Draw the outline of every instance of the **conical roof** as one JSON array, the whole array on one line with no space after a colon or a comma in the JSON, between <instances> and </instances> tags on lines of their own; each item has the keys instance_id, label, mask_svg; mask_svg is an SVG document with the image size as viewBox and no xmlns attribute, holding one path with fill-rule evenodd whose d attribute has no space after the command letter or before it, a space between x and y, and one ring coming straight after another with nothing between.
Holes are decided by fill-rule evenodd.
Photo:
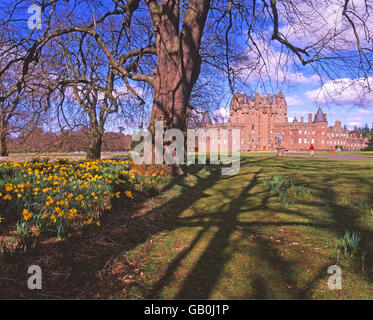
<instances>
[{"instance_id":1,"label":"conical roof","mask_svg":"<svg viewBox=\"0 0 373 320\"><path fill-rule=\"evenodd\" d=\"M204 111L201 122L201 124L212 124L208 111Z\"/></svg>"},{"instance_id":2,"label":"conical roof","mask_svg":"<svg viewBox=\"0 0 373 320\"><path fill-rule=\"evenodd\" d=\"M316 114L313 122L327 122L327 121L324 114L321 109L321 107L319 107L317 112Z\"/></svg>"}]
</instances>

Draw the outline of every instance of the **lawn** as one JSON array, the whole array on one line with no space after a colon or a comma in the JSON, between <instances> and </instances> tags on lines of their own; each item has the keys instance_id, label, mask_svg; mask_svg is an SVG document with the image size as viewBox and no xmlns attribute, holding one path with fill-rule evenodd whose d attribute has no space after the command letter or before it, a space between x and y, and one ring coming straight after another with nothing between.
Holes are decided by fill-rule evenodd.
<instances>
[{"instance_id":1,"label":"lawn","mask_svg":"<svg viewBox=\"0 0 373 320\"><path fill-rule=\"evenodd\" d=\"M166 186L161 194L151 197L134 193L135 201L115 199L111 211L102 217L100 229L88 226L84 233L79 230L62 240L41 239L38 245L29 252L16 252L0 259L0 298L93 298L128 299L150 298L163 299L250 299L254 298L267 299L373 299L373 293L373 178L373 163L319 158L276 157L272 154L243 154L239 174L232 176L221 176L219 166L190 166L185 176L176 178ZM266 183L274 174L281 174L286 179L311 191L311 196L305 197L298 195L285 207L276 193L271 193ZM43 290L31 290L26 289L27 268L31 264L39 264L43 271ZM340 250L340 241L346 230L359 232L361 239L357 252L353 256ZM342 268L342 290L328 289L328 267L337 263Z\"/></svg>"}]
</instances>

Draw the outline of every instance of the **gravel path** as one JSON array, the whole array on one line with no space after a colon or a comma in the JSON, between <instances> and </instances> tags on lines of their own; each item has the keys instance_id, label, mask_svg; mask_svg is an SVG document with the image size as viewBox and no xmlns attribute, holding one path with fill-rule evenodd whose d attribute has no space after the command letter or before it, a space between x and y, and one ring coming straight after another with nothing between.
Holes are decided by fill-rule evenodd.
<instances>
[{"instance_id":1,"label":"gravel path","mask_svg":"<svg viewBox=\"0 0 373 320\"><path fill-rule=\"evenodd\" d=\"M358 155L345 154L340 155L336 154L315 154L314 157L327 158L337 159L354 160L373 161L373 157L366 157ZM300 153L286 153L287 156L297 156L310 157L310 154Z\"/></svg>"}]
</instances>

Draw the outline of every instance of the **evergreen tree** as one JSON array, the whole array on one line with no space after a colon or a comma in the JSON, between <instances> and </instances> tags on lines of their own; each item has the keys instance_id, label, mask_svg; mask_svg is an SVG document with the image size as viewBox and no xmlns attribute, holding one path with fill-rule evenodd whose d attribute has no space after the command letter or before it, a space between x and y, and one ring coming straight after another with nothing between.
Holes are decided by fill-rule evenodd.
<instances>
[{"instance_id":1,"label":"evergreen tree","mask_svg":"<svg viewBox=\"0 0 373 320\"><path fill-rule=\"evenodd\" d=\"M367 123L365 125L361 130L362 135L365 137L369 136L370 134L370 130Z\"/></svg>"},{"instance_id":2,"label":"evergreen tree","mask_svg":"<svg viewBox=\"0 0 373 320\"><path fill-rule=\"evenodd\" d=\"M373 151L373 134L371 131L370 137L370 141L369 139L368 144L366 148L365 147L365 151Z\"/></svg>"}]
</instances>

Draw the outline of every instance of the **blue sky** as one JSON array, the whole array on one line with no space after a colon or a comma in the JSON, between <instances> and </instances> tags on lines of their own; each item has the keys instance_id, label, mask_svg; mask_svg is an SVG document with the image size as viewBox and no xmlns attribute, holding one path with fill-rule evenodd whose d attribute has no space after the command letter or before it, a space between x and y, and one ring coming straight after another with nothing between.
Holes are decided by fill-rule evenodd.
<instances>
[{"instance_id":1,"label":"blue sky","mask_svg":"<svg viewBox=\"0 0 373 320\"><path fill-rule=\"evenodd\" d=\"M327 113L329 125L333 125L337 119L350 129L363 126L367 123L370 128L373 123L373 70L368 68L368 72L364 74L359 67L359 56L357 52L356 37L348 21L342 14L344 0L330 0L319 3L321 8L309 9L307 2L299 3L297 9L305 15L303 22L299 16L294 16L294 22L290 23L288 19L280 20L280 33L294 45L300 48L314 48L324 56L348 57L347 59L327 60L322 64L314 64L303 66L295 55L281 47L277 41L271 41L273 31L270 26L262 32L261 37L254 38L256 46L247 45L246 54L249 61L253 61L252 66L241 63L235 67L244 83L238 87L239 91L249 94L259 91L259 84L262 84L261 94L274 93L281 89L287 101L289 119L295 117L299 120L301 116L307 121L309 112L315 114L319 106ZM363 17L362 21L352 16L360 38L361 46L372 50L373 10L372 4L365 6L366 2L362 0L350 0L348 9ZM372 54L368 52L367 60L373 61ZM220 109L219 114L227 114L226 110ZM260 55L255 52L255 47L260 48ZM334 38L330 41L329 34L335 34ZM281 11L286 12L284 8L279 7L280 17ZM304 27L304 21L308 21L307 27ZM245 31L241 34L245 38ZM319 42L323 44L318 47Z\"/></svg>"},{"instance_id":2,"label":"blue sky","mask_svg":"<svg viewBox=\"0 0 373 320\"><path fill-rule=\"evenodd\" d=\"M343 125L347 125L348 129L352 129L356 126L360 127L367 123L370 128L373 123L373 105L368 101L361 106L354 105L353 103L348 103L348 99L344 99L343 95L332 97L335 102L331 101L323 101L323 99L316 99L316 93L322 88L317 83L313 84L306 84L298 85L294 88L285 88L282 90L287 101L288 107L288 116L292 118L295 117L299 120L302 114L306 120L309 112L316 113L318 106L320 106L327 115L329 125L333 125L336 120L341 120ZM351 100L357 98L350 94Z\"/></svg>"},{"instance_id":3,"label":"blue sky","mask_svg":"<svg viewBox=\"0 0 373 320\"><path fill-rule=\"evenodd\" d=\"M339 78L332 80L324 79L315 73L309 72L309 68L305 68L303 74L302 67L293 72L288 70L285 74L268 75L269 80L264 82L263 86L260 85L260 81L256 78L238 87L239 91L251 95L252 92L259 92L263 95L269 93L274 94L281 90L285 97L288 107L288 116L291 121L295 116L299 121L302 115L307 122L309 111L314 115L320 106L327 115L329 125L334 125L335 121L339 120L351 130L356 126L361 127L368 123L370 129L373 124L373 92L364 93L363 90L365 81L369 81L373 84L372 77L367 80L349 78L346 74L344 78ZM227 120L229 117L229 104L231 97L230 90L227 88L226 94L217 110L216 114L222 116ZM276 77L283 81L282 77L292 80L275 82Z\"/></svg>"},{"instance_id":4,"label":"blue sky","mask_svg":"<svg viewBox=\"0 0 373 320\"><path fill-rule=\"evenodd\" d=\"M304 67L286 52L281 51L277 43L270 40L272 35L271 24L267 24L261 38L255 38L257 44L262 50L264 57L263 61L265 68L261 70L260 65L242 72L241 76L245 79L244 84L237 85L234 89L250 94L260 90L262 94L269 92L273 95L281 89L285 96L288 106L288 115L291 120L294 116L299 120L302 115L307 122L309 112L315 114L319 105L327 113L329 125L333 125L336 120L341 120L343 125L347 125L350 130L355 126L363 126L366 122L370 128L373 123L373 92L363 92L369 83L373 89L373 77L370 73L364 81L359 74L354 74L351 70L340 68L340 64L336 66L338 77L334 76L332 81L322 73L321 77L311 66ZM315 26L309 24L308 37L303 35L297 28L297 24L292 25L286 20L282 20L280 15L280 32L285 35L292 43L300 47L306 47L311 43L316 43L330 29L342 30L340 36L344 41L340 49L347 52L356 49L355 39L346 21L341 18L340 11L343 0L327 0L336 5L320 8L314 17ZM229 115L229 102L231 98L231 93L228 86L220 100L220 104L215 106L221 115ZM118 126L126 126L128 119L108 124L107 128L116 131ZM373 31L373 8L369 7L370 16L367 22L368 29ZM365 2L361 0L351 0L349 5L361 6L361 10L365 9ZM247 46L246 55L254 60L258 58ZM306 4L302 2L297 9L308 13ZM356 25L360 34L367 34L363 27L357 23ZM244 29L240 43L244 45L247 35ZM371 41L366 43L361 38L363 46L372 47ZM19 8L26 18L26 10ZM259 83L263 83L263 88L259 89ZM226 77L221 80L226 82ZM280 14L282 9L279 7ZM368 34L368 38L372 37Z\"/></svg>"}]
</instances>

